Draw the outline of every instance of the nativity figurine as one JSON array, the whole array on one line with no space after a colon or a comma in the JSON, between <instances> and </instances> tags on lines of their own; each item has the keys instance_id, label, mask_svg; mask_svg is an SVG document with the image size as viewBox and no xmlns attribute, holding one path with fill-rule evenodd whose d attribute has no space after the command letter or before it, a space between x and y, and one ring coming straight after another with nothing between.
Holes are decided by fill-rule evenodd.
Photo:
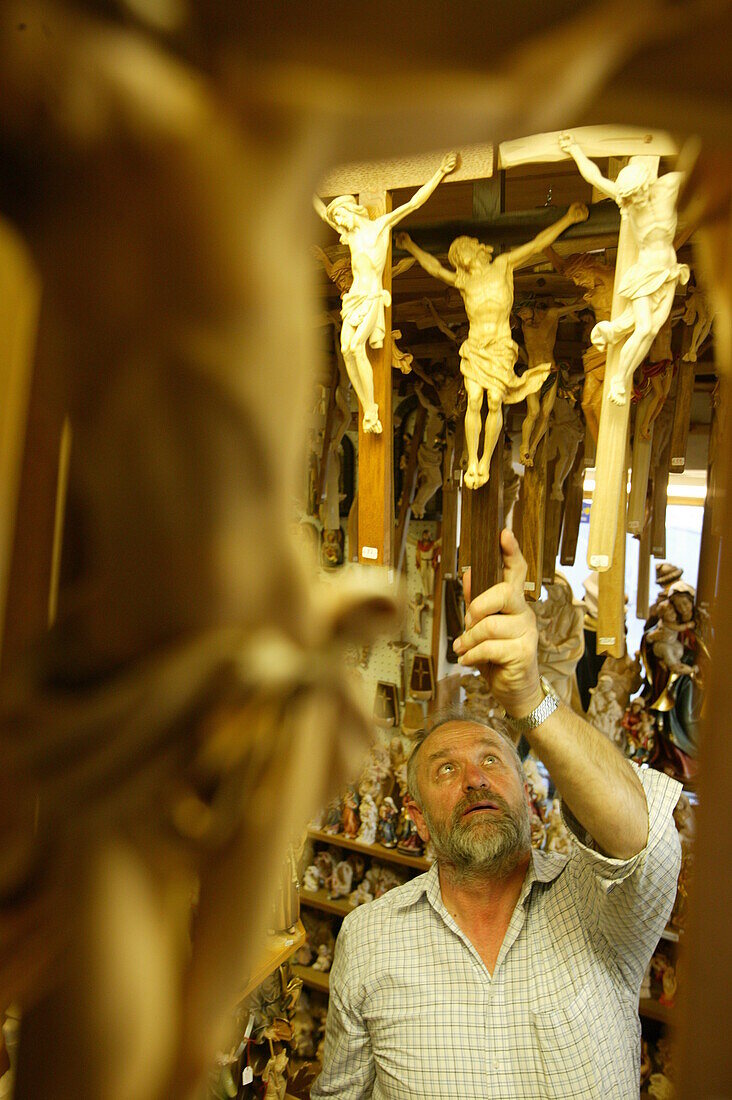
<instances>
[{"instance_id":1,"label":"nativity figurine","mask_svg":"<svg viewBox=\"0 0 732 1100\"><path fill-rule=\"evenodd\" d=\"M394 848L397 844L397 828L399 820L399 812L392 796L385 796L378 810L378 841L386 848Z\"/></svg>"},{"instance_id":2,"label":"nativity figurine","mask_svg":"<svg viewBox=\"0 0 732 1100\"><path fill-rule=\"evenodd\" d=\"M430 600L434 595L435 573L440 556L441 540L432 537L428 528L424 528L416 543L416 550L415 563L419 574L422 591L425 600Z\"/></svg>"},{"instance_id":3,"label":"nativity figurine","mask_svg":"<svg viewBox=\"0 0 732 1100\"><path fill-rule=\"evenodd\" d=\"M358 833L360 824L359 813L359 797L355 787L349 786L344 796L341 822L343 836L353 840Z\"/></svg>"},{"instance_id":4,"label":"nativity figurine","mask_svg":"<svg viewBox=\"0 0 732 1100\"><path fill-rule=\"evenodd\" d=\"M343 897L347 897L351 892L353 885L353 866L346 860L342 860L335 864L330 880L328 895L329 899L337 899Z\"/></svg>"},{"instance_id":5,"label":"nativity figurine","mask_svg":"<svg viewBox=\"0 0 732 1100\"><path fill-rule=\"evenodd\" d=\"M375 801L372 795L368 793L362 797L359 808L360 818L360 827L357 836L358 841L366 845L372 845L375 843L378 824L378 809Z\"/></svg>"},{"instance_id":6,"label":"nativity figurine","mask_svg":"<svg viewBox=\"0 0 732 1100\"><path fill-rule=\"evenodd\" d=\"M443 158L439 168L428 182L420 188L407 203L375 219L370 219L368 210L351 195L342 195L335 198L326 206L317 195L312 200L319 216L339 234L341 242L349 247L353 279L352 285L342 297L341 349L347 370L363 412L363 431L378 434L382 431L378 407L374 399L373 370L365 347L382 348L386 333L385 311L391 301L390 293L383 288L383 275L393 228L405 217L423 205L439 184L457 166L457 156L452 152Z\"/></svg>"},{"instance_id":7,"label":"nativity figurine","mask_svg":"<svg viewBox=\"0 0 732 1100\"><path fill-rule=\"evenodd\" d=\"M325 943L318 945L316 960L312 963L312 969L324 972L328 972L332 966L333 956L333 950L330 944Z\"/></svg>"},{"instance_id":8,"label":"nativity figurine","mask_svg":"<svg viewBox=\"0 0 732 1100\"><path fill-rule=\"evenodd\" d=\"M615 405L625 405L628 400L634 372L647 355L656 336L670 313L677 286L687 284L690 274L689 266L677 262L674 245L677 223L677 202L680 189L686 177L684 172L674 171L657 178L646 165L634 158L621 169L615 182L605 178L596 165L586 157L571 134L565 133L559 139L560 148L574 159L581 174L587 181L617 203L623 220L627 222L638 253L637 260L622 277L617 292L628 304L616 318L597 322L591 333L592 343L600 349L623 342L616 371L609 381L609 398Z\"/></svg>"},{"instance_id":9,"label":"nativity figurine","mask_svg":"<svg viewBox=\"0 0 732 1100\"><path fill-rule=\"evenodd\" d=\"M454 270L445 267L434 257L417 246L405 232L396 234L396 244L412 255L429 274L458 289L463 299L469 323L468 337L460 347L461 371L465 379L468 403L465 415L465 434L468 452L468 464L464 479L465 488L476 489L488 482L491 457L503 422L503 404L517 403L539 390L546 375L543 367L528 369L519 377L514 370L519 350L511 335L510 320L514 297L513 271L554 242L566 228L587 219L588 211L584 205L575 202L566 214L528 243L494 257L494 249L474 238L463 236L456 238L449 247L448 259ZM482 453L479 457L482 409L487 404Z\"/></svg>"}]
</instances>

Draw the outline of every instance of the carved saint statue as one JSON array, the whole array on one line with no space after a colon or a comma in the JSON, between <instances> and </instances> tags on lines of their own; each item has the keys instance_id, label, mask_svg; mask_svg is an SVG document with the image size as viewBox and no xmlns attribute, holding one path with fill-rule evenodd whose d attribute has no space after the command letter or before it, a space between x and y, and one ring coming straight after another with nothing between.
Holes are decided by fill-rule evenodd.
<instances>
[{"instance_id":1,"label":"carved saint statue","mask_svg":"<svg viewBox=\"0 0 732 1100\"><path fill-rule=\"evenodd\" d=\"M350 248L353 285L342 297L341 348L349 375L362 407L364 432L380 433L382 429L377 405L374 399L373 373L365 345L382 348L385 336L385 309L390 303L390 296L383 286L383 274L393 227L427 200L445 176L454 170L457 164L457 156L451 153L445 156L439 168L428 182L419 189L411 199L399 208L372 220L366 208L358 203L354 196L342 195L332 200L327 207L317 195L313 199L315 210L322 219L339 233L341 242Z\"/></svg>"},{"instance_id":2,"label":"carved saint statue","mask_svg":"<svg viewBox=\"0 0 732 1100\"><path fill-rule=\"evenodd\" d=\"M553 356L559 321L562 317L575 314L585 308L583 303L568 305L555 305L552 297L548 295L537 298L532 304L521 306L516 312L521 321L528 362L528 371L543 375L542 388L527 394L527 412L522 425L520 460L527 468L533 466L536 448L546 432L557 393L558 369Z\"/></svg>"},{"instance_id":3,"label":"carved saint statue","mask_svg":"<svg viewBox=\"0 0 732 1100\"><path fill-rule=\"evenodd\" d=\"M572 468L580 442L584 434L584 429L576 407L570 398L562 396L557 399L554 405L554 416L548 439L547 454L547 462L557 459L550 494L551 499L559 501L564 499L563 489L564 483Z\"/></svg>"},{"instance_id":4,"label":"carved saint statue","mask_svg":"<svg viewBox=\"0 0 732 1100\"><path fill-rule=\"evenodd\" d=\"M627 220L638 251L637 261L624 273L617 290L629 304L615 320L597 322L590 335L594 345L602 349L624 340L616 374L610 380L610 400L617 405L626 405L634 372L649 352L655 336L669 315L677 285L687 283L690 273L688 265L678 264L673 244L677 225L677 199L686 174L676 170L656 179L644 164L633 161L621 169L615 182L605 178L596 165L584 155L571 134L563 134L559 140L560 147L572 156L584 178L618 204L622 218Z\"/></svg>"},{"instance_id":5,"label":"carved saint statue","mask_svg":"<svg viewBox=\"0 0 732 1100\"><path fill-rule=\"evenodd\" d=\"M464 423L469 462L463 483L467 488L477 489L488 481L491 456L502 424L502 403L517 403L539 390L547 373L544 368L529 368L520 377L513 372L519 350L511 335L510 320L514 297L513 273L516 268L553 243L566 228L587 218L588 212L584 205L575 202L564 216L529 242L495 257L493 248L467 236L457 237L450 246L448 258L454 269L450 270L416 245L406 233L396 234L396 244L413 255L428 273L459 290L464 302L469 324L468 336L460 348L461 370L464 375L468 401ZM485 424L482 456L478 458L484 397L488 407Z\"/></svg>"},{"instance_id":6,"label":"carved saint statue","mask_svg":"<svg viewBox=\"0 0 732 1100\"><path fill-rule=\"evenodd\" d=\"M686 362L696 362L699 350L711 331L713 320L717 312L711 304L708 296L702 288L697 285L691 290L686 299L683 320L686 325L694 325L690 345L683 357Z\"/></svg>"}]
</instances>

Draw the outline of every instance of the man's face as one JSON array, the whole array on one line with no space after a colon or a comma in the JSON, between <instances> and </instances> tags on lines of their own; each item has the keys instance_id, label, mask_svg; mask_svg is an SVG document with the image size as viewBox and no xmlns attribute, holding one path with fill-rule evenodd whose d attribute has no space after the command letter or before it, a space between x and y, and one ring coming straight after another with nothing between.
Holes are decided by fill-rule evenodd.
<instances>
[{"instance_id":1,"label":"man's face","mask_svg":"<svg viewBox=\"0 0 732 1100\"><path fill-rule=\"evenodd\" d=\"M424 841L431 840L439 860L453 865L463 873L508 873L530 849L530 829L528 796L510 747L500 735L469 721L454 721L441 726L425 740L417 759L417 777L422 806L410 805L410 812Z\"/></svg>"}]
</instances>

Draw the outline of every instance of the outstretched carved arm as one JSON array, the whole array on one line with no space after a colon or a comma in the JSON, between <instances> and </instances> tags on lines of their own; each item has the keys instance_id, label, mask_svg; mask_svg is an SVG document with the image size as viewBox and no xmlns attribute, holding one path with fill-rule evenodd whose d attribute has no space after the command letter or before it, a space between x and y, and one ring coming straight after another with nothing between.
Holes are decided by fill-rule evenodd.
<instances>
[{"instance_id":1,"label":"outstretched carved arm","mask_svg":"<svg viewBox=\"0 0 732 1100\"><path fill-rule=\"evenodd\" d=\"M451 340L457 344L458 338L455 333L449 326L440 316L431 300L427 298L425 301L426 306L434 321L436 327Z\"/></svg>"},{"instance_id":2,"label":"outstretched carved arm","mask_svg":"<svg viewBox=\"0 0 732 1100\"><path fill-rule=\"evenodd\" d=\"M328 216L326 207L322 200L315 193L313 196L313 205L316 212L321 219L332 228L335 228Z\"/></svg>"},{"instance_id":3,"label":"outstretched carved arm","mask_svg":"<svg viewBox=\"0 0 732 1100\"><path fill-rule=\"evenodd\" d=\"M600 190L609 197L615 200L617 195L617 191L615 183L603 176L596 164L589 159L582 151L571 134L563 134L559 140L560 148L574 159L581 174L586 181Z\"/></svg>"},{"instance_id":4,"label":"outstretched carved arm","mask_svg":"<svg viewBox=\"0 0 732 1100\"><path fill-rule=\"evenodd\" d=\"M535 238L524 245L510 251L506 256L508 263L513 267L518 266L526 262L534 256L542 252L549 246L571 225L586 220L588 216L588 208L582 203L573 203L566 214L551 226L539 233Z\"/></svg>"},{"instance_id":5,"label":"outstretched carved arm","mask_svg":"<svg viewBox=\"0 0 732 1100\"><path fill-rule=\"evenodd\" d=\"M454 286L456 281L456 273L442 266L437 259L416 245L408 234L403 231L395 235L395 244L400 248L410 253L425 271L449 285Z\"/></svg>"},{"instance_id":6,"label":"outstretched carved arm","mask_svg":"<svg viewBox=\"0 0 732 1100\"><path fill-rule=\"evenodd\" d=\"M432 194L445 176L454 171L458 161L457 154L451 153L445 156L439 168L427 183L423 184L408 201L393 211L384 215L381 220L383 224L392 227L399 223L402 219L422 206Z\"/></svg>"}]
</instances>

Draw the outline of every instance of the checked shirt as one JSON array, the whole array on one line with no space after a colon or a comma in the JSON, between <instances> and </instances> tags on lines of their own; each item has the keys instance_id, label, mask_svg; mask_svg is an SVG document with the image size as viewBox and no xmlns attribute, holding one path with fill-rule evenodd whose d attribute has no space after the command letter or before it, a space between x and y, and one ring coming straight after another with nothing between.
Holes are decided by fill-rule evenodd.
<instances>
[{"instance_id":1,"label":"checked shirt","mask_svg":"<svg viewBox=\"0 0 732 1100\"><path fill-rule=\"evenodd\" d=\"M639 768L650 817L647 848L629 860L610 859L594 849L592 838L567 814L565 818L574 836L571 856L535 850L492 975L442 903L437 866L373 902L357 907L342 923L330 977L330 996L322 1072L312 1089L311 1100L480 1100L484 1099L637 1100L639 1093L640 1038L638 999L643 974L672 909L680 865L680 845L672 814L681 786L661 772Z\"/></svg>"}]
</instances>

